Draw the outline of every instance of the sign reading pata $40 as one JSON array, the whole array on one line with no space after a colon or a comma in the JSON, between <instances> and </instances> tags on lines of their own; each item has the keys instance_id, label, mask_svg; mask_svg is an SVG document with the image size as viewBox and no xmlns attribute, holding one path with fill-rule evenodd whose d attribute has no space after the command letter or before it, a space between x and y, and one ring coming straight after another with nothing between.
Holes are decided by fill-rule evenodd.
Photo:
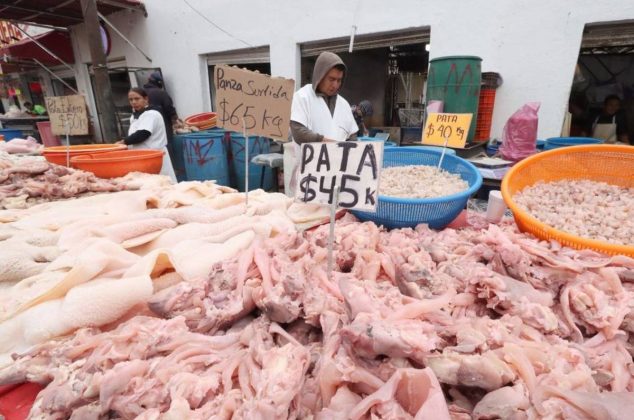
<instances>
[{"instance_id":1,"label":"sign reading pata $40","mask_svg":"<svg viewBox=\"0 0 634 420\"><path fill-rule=\"evenodd\" d=\"M383 157L383 142L357 142L349 141L347 142L321 143L307 143L302 145L299 172L299 184L295 196L299 201L326 204L333 204L337 184L340 190L337 206L343 208L370 211L376 211L380 174Z\"/></svg>"},{"instance_id":2,"label":"sign reading pata $40","mask_svg":"<svg viewBox=\"0 0 634 420\"><path fill-rule=\"evenodd\" d=\"M294 81L290 79L274 78L263 74L224 65L217 65L214 70L214 85L216 90L215 101L218 125L228 130L242 132L245 127L248 134L259 135L284 141L288 140L288 132L290 124L290 114L292 99L294 91Z\"/></svg>"},{"instance_id":3,"label":"sign reading pata $40","mask_svg":"<svg viewBox=\"0 0 634 420\"><path fill-rule=\"evenodd\" d=\"M470 126L473 114L430 113L427 117L426 123L423 131L422 144L443 146L446 138L448 141L448 147L463 148L467 140Z\"/></svg>"}]
</instances>

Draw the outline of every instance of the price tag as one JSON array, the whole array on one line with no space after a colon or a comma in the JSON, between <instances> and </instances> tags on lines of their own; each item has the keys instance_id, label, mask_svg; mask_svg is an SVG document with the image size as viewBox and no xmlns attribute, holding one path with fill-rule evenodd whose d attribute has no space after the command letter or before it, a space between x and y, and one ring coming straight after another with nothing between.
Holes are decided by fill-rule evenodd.
<instances>
[{"instance_id":1,"label":"price tag","mask_svg":"<svg viewBox=\"0 0 634 420\"><path fill-rule=\"evenodd\" d=\"M241 132L245 127L249 134L262 136L287 141L290 124L290 113L295 84L293 80L274 77L238 68L222 65L217 65L214 70L214 84L216 91L215 105L217 112L217 121L219 126L229 130Z\"/></svg>"},{"instance_id":2,"label":"price tag","mask_svg":"<svg viewBox=\"0 0 634 420\"><path fill-rule=\"evenodd\" d=\"M446 137L448 139L448 147L464 148L468 135L473 114L429 113L427 119L423 132L422 143L428 145L444 146Z\"/></svg>"},{"instance_id":3,"label":"price tag","mask_svg":"<svg viewBox=\"0 0 634 420\"><path fill-rule=\"evenodd\" d=\"M336 205L341 208L371 211L376 211L380 174L383 158L383 142L356 142L321 143L307 143L302 145L299 164L299 188L296 188L296 198L301 201L309 203L331 204L335 201L337 186L339 186L339 194Z\"/></svg>"},{"instance_id":4,"label":"price tag","mask_svg":"<svg viewBox=\"0 0 634 420\"><path fill-rule=\"evenodd\" d=\"M68 95L70 96L50 97L45 98L47 110L51 124L52 134L59 135L84 135L89 134L88 119L85 100L82 95Z\"/></svg>"}]
</instances>

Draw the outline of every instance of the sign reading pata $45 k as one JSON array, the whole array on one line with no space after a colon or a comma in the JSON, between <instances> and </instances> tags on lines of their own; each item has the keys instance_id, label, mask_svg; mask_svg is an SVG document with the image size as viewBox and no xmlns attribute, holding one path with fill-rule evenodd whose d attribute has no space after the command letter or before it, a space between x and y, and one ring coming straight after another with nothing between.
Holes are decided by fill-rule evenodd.
<instances>
[{"instance_id":1,"label":"sign reading pata $45 k","mask_svg":"<svg viewBox=\"0 0 634 420\"><path fill-rule=\"evenodd\" d=\"M50 119L52 132L56 135L84 135L89 134L88 119L85 100L83 96L79 95L67 95L69 96L51 97L45 97L47 111Z\"/></svg>"},{"instance_id":2,"label":"sign reading pata $45 k","mask_svg":"<svg viewBox=\"0 0 634 420\"><path fill-rule=\"evenodd\" d=\"M216 97L215 101L218 125L228 130L240 132L245 128L249 134L257 135L287 141L290 122L290 114L292 99L294 91L294 81L289 79L275 78L263 74L224 65L217 65L214 70L214 83L216 91Z\"/></svg>"},{"instance_id":3,"label":"sign reading pata $45 k","mask_svg":"<svg viewBox=\"0 0 634 420\"><path fill-rule=\"evenodd\" d=\"M383 156L383 142L356 142L351 141L331 143L307 143L302 145L301 151L299 183L295 196L301 201L332 205L337 185L341 188L337 205L342 208L370 211L376 211L380 173Z\"/></svg>"}]
</instances>

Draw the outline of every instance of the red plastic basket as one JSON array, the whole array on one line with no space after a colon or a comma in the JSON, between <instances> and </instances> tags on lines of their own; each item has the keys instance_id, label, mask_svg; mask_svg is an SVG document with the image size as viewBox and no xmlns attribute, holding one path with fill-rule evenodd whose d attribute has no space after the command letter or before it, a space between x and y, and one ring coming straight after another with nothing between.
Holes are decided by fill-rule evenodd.
<instances>
[{"instance_id":1,"label":"red plastic basket","mask_svg":"<svg viewBox=\"0 0 634 420\"><path fill-rule=\"evenodd\" d=\"M203 130L205 129L214 128L216 125L217 114L214 112L207 112L203 113L197 114L185 118L184 122L188 125L196 127Z\"/></svg>"},{"instance_id":2,"label":"red plastic basket","mask_svg":"<svg viewBox=\"0 0 634 420\"><path fill-rule=\"evenodd\" d=\"M475 141L489 140L490 136L492 118L494 106L496 91L495 89L487 89L483 88L480 93L476 126Z\"/></svg>"}]
</instances>

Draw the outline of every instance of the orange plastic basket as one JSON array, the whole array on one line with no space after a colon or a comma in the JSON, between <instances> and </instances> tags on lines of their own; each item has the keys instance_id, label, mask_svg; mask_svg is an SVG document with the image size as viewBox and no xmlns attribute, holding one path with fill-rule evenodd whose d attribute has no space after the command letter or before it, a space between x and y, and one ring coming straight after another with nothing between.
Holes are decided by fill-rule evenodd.
<instances>
[{"instance_id":1,"label":"orange plastic basket","mask_svg":"<svg viewBox=\"0 0 634 420\"><path fill-rule=\"evenodd\" d=\"M159 174L162 168L164 151L160 150L143 149L134 149L130 150L123 150L104 153L82 155L71 158L71 164L74 168L94 173L98 178L114 178L124 176L131 172L143 172L153 174Z\"/></svg>"},{"instance_id":2,"label":"orange plastic basket","mask_svg":"<svg viewBox=\"0 0 634 420\"><path fill-rule=\"evenodd\" d=\"M126 149L128 146L121 144L88 144L84 145L58 146L47 147L43 149L42 154L48 162L64 166L68 163L66 161L67 147L69 151L69 159L80 155L102 153Z\"/></svg>"},{"instance_id":3,"label":"orange plastic basket","mask_svg":"<svg viewBox=\"0 0 634 420\"><path fill-rule=\"evenodd\" d=\"M516 223L521 231L530 233L539 238L549 240L553 239L566 246L577 249L591 249L610 255L626 255L634 258L634 246L612 244L607 242L583 238L558 230L538 220L520 208L513 200L513 195L523 189L540 181L547 182L568 179L572 180L581 179L604 182L623 187L634 188L634 147L621 145L589 145L560 148L540 153L521 161L511 168L503 180L501 190L504 200L513 213Z\"/></svg>"}]
</instances>

